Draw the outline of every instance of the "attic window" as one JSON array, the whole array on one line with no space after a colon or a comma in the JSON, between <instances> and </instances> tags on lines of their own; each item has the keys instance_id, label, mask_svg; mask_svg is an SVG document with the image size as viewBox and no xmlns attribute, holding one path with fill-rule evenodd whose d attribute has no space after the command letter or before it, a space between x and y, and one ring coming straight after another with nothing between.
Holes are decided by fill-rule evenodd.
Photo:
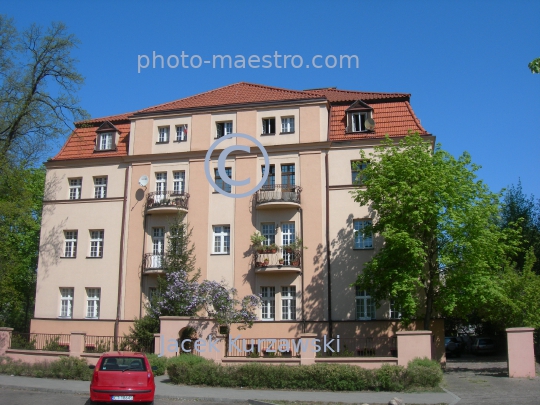
<instances>
[{"instance_id":1,"label":"attic window","mask_svg":"<svg viewBox=\"0 0 540 405\"><path fill-rule=\"evenodd\" d=\"M98 141L98 150L112 150L113 148L113 144L114 134L110 132L105 132L107 133L102 133L98 135L99 140Z\"/></svg>"},{"instance_id":2,"label":"attic window","mask_svg":"<svg viewBox=\"0 0 540 405\"><path fill-rule=\"evenodd\" d=\"M372 114L373 110L369 105L365 103L361 100L357 100L346 110L347 120L347 128L346 132L350 133L366 132L374 129L374 122L372 118Z\"/></svg>"},{"instance_id":3,"label":"attic window","mask_svg":"<svg viewBox=\"0 0 540 405\"><path fill-rule=\"evenodd\" d=\"M350 118L351 132L362 132L366 131L365 122L366 122L367 114L368 113L350 113Z\"/></svg>"}]
</instances>

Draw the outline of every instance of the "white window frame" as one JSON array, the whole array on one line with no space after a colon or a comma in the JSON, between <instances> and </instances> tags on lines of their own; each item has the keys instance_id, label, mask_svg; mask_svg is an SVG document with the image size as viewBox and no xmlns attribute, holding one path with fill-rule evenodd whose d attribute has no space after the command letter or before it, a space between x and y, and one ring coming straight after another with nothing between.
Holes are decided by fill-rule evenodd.
<instances>
[{"instance_id":1,"label":"white window frame","mask_svg":"<svg viewBox=\"0 0 540 405\"><path fill-rule=\"evenodd\" d=\"M294 116L291 116L287 117L281 117L281 133L286 134L294 133L295 131L295 118Z\"/></svg>"},{"instance_id":2,"label":"white window frame","mask_svg":"<svg viewBox=\"0 0 540 405\"><path fill-rule=\"evenodd\" d=\"M155 187L156 194L160 194L165 195L167 190L167 172L156 172L155 175L155 183L156 189Z\"/></svg>"},{"instance_id":3,"label":"white window frame","mask_svg":"<svg viewBox=\"0 0 540 405\"><path fill-rule=\"evenodd\" d=\"M187 141L188 131L188 124L181 124L183 125L178 125L175 127L176 135L176 142L182 142Z\"/></svg>"},{"instance_id":4,"label":"white window frame","mask_svg":"<svg viewBox=\"0 0 540 405\"><path fill-rule=\"evenodd\" d=\"M231 121L223 121L219 122L216 122L216 139L227 135L231 133L233 133L233 122ZM222 125L223 132L221 135L220 132L220 125Z\"/></svg>"},{"instance_id":5,"label":"white window frame","mask_svg":"<svg viewBox=\"0 0 540 405\"><path fill-rule=\"evenodd\" d=\"M102 199L107 197L107 187L108 177L106 176L101 176L99 177L94 177L94 198L98 199Z\"/></svg>"},{"instance_id":6,"label":"white window frame","mask_svg":"<svg viewBox=\"0 0 540 405\"><path fill-rule=\"evenodd\" d=\"M161 126L163 127L158 127L158 143L167 143L169 142L170 128L169 126Z\"/></svg>"},{"instance_id":7,"label":"white window frame","mask_svg":"<svg viewBox=\"0 0 540 405\"><path fill-rule=\"evenodd\" d=\"M65 241L64 248L64 256L62 257L69 258L74 258L76 257L77 249L77 245L78 231L76 230L71 230L67 231L64 231L64 237Z\"/></svg>"},{"instance_id":8,"label":"white window frame","mask_svg":"<svg viewBox=\"0 0 540 405\"><path fill-rule=\"evenodd\" d=\"M281 224L281 238L282 246L286 246L295 242L296 234L296 226L295 222L285 222ZM291 252L293 253L283 251L283 257L285 265L291 265L294 258L295 252Z\"/></svg>"},{"instance_id":9,"label":"white window frame","mask_svg":"<svg viewBox=\"0 0 540 405\"><path fill-rule=\"evenodd\" d=\"M282 320L296 320L296 286L283 286L281 291L282 309Z\"/></svg>"},{"instance_id":10,"label":"white window frame","mask_svg":"<svg viewBox=\"0 0 540 405\"><path fill-rule=\"evenodd\" d=\"M391 299L389 303L389 319L401 319L402 315L401 316L401 311L399 307L396 308L396 304L394 299Z\"/></svg>"},{"instance_id":11,"label":"white window frame","mask_svg":"<svg viewBox=\"0 0 540 405\"><path fill-rule=\"evenodd\" d=\"M369 294L365 290L361 292L357 286L356 288L356 320L371 320L376 318L376 312L375 303Z\"/></svg>"},{"instance_id":12,"label":"white window frame","mask_svg":"<svg viewBox=\"0 0 540 405\"><path fill-rule=\"evenodd\" d=\"M213 225L213 239L212 254L230 254L230 225Z\"/></svg>"},{"instance_id":13,"label":"white window frame","mask_svg":"<svg viewBox=\"0 0 540 405\"><path fill-rule=\"evenodd\" d=\"M173 171L173 190L174 194L184 194L185 192L185 171Z\"/></svg>"},{"instance_id":14,"label":"white window frame","mask_svg":"<svg viewBox=\"0 0 540 405\"><path fill-rule=\"evenodd\" d=\"M162 258L164 253L165 245L165 231L163 227L153 227L152 230L152 247L151 268L157 269L162 267Z\"/></svg>"},{"instance_id":15,"label":"white window frame","mask_svg":"<svg viewBox=\"0 0 540 405\"><path fill-rule=\"evenodd\" d=\"M74 287L60 287L60 309L59 318L72 318L73 314L72 310L73 306Z\"/></svg>"},{"instance_id":16,"label":"white window frame","mask_svg":"<svg viewBox=\"0 0 540 405\"><path fill-rule=\"evenodd\" d=\"M113 142L115 134L111 132L105 132L107 133L103 133L99 134L99 139L98 150L112 150L114 142Z\"/></svg>"},{"instance_id":17,"label":"white window frame","mask_svg":"<svg viewBox=\"0 0 540 405\"><path fill-rule=\"evenodd\" d=\"M104 230L90 230L90 248L89 257L98 258L103 258L103 246L104 234Z\"/></svg>"},{"instance_id":18,"label":"white window frame","mask_svg":"<svg viewBox=\"0 0 540 405\"><path fill-rule=\"evenodd\" d=\"M265 135L275 135L276 133L276 121L275 117L268 117L262 119L262 134ZM272 132L272 122L273 124L273 128L274 130Z\"/></svg>"},{"instance_id":19,"label":"white window frame","mask_svg":"<svg viewBox=\"0 0 540 405\"><path fill-rule=\"evenodd\" d=\"M262 301L261 314L261 319L264 321L271 321L275 320L275 287L265 286L261 288L261 297Z\"/></svg>"},{"instance_id":20,"label":"white window frame","mask_svg":"<svg viewBox=\"0 0 540 405\"><path fill-rule=\"evenodd\" d=\"M266 239L263 243L263 245L269 246L267 245L275 244L276 239L276 228L275 223L271 222L273 223L261 223L261 233Z\"/></svg>"},{"instance_id":21,"label":"white window frame","mask_svg":"<svg viewBox=\"0 0 540 405\"><path fill-rule=\"evenodd\" d=\"M99 319L100 311L100 304L101 288L86 288L86 294L87 298L86 303L86 319Z\"/></svg>"},{"instance_id":22,"label":"white window frame","mask_svg":"<svg viewBox=\"0 0 540 405\"><path fill-rule=\"evenodd\" d=\"M367 226L373 225L370 219L353 219L354 241L354 249L373 249L373 235L371 234L368 235L364 234L363 229Z\"/></svg>"},{"instance_id":23,"label":"white window frame","mask_svg":"<svg viewBox=\"0 0 540 405\"><path fill-rule=\"evenodd\" d=\"M69 180L68 178L69 188L69 198L70 200L74 200L81 199L82 183L82 178L70 178Z\"/></svg>"},{"instance_id":24,"label":"white window frame","mask_svg":"<svg viewBox=\"0 0 540 405\"><path fill-rule=\"evenodd\" d=\"M366 132L367 130L365 127L365 123L368 117L368 113L366 112L354 112L349 114L349 119L351 120L350 124L350 128L351 132ZM362 125L362 115L364 118L364 124L362 128ZM355 121L355 117L358 117L358 123ZM361 126L358 129L357 125Z\"/></svg>"}]
</instances>

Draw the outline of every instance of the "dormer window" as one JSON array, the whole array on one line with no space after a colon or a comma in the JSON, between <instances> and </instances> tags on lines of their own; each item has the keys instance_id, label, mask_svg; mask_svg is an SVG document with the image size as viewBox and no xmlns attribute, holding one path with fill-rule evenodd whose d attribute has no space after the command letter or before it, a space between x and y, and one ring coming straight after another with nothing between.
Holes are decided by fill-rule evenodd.
<instances>
[{"instance_id":1,"label":"dormer window","mask_svg":"<svg viewBox=\"0 0 540 405\"><path fill-rule=\"evenodd\" d=\"M370 106L360 100L359 100L354 103L346 110L347 118L347 133L354 133L365 132L373 130L375 124L372 118L372 114L373 110Z\"/></svg>"},{"instance_id":2,"label":"dormer window","mask_svg":"<svg viewBox=\"0 0 540 405\"><path fill-rule=\"evenodd\" d=\"M116 146L118 141L119 131L115 126L108 121L106 121L96 130L97 134L95 146L95 151L107 151L116 150Z\"/></svg>"},{"instance_id":3,"label":"dormer window","mask_svg":"<svg viewBox=\"0 0 540 405\"><path fill-rule=\"evenodd\" d=\"M99 135L99 145L98 149L101 150L109 150L113 149L113 140L114 134L112 133L103 133Z\"/></svg>"}]
</instances>

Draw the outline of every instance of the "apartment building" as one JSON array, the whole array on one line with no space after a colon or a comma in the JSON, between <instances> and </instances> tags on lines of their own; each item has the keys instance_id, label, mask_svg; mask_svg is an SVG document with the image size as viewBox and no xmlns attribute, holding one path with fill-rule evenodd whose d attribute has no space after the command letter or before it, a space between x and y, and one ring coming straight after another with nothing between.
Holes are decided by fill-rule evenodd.
<instances>
[{"instance_id":1,"label":"apartment building","mask_svg":"<svg viewBox=\"0 0 540 405\"><path fill-rule=\"evenodd\" d=\"M47 170L35 312L31 332L55 333L84 332L94 335L110 336L127 332L134 319L144 314L144 302L155 291L171 218L181 213L193 229L192 240L202 279L223 280L238 289L239 295L262 294L263 304L255 327L242 333L247 337L293 337L304 331L350 335L382 333L398 328L399 310L389 301L377 308L367 292L350 287L365 263L381 245L381 239L360 232L373 218L370 210L355 203L349 192L359 186L354 181L362 168L352 164L360 160L359 149L369 152L386 135L399 139L412 130L432 140L411 109L409 94L353 91L331 88L297 91L247 83L238 83L139 111L80 122L59 153L46 164ZM217 192L205 176L205 155L214 142L229 133L244 133L257 139L268 152L270 164L264 187L250 197L232 198ZM209 169L215 183L226 191L238 194L252 189L263 177L264 158L258 149L242 138L232 138L221 142L212 155ZM231 186L217 172L217 155L230 145L251 145L251 153L233 152L226 157L225 172L234 180L250 179L249 185ZM253 250L250 235L259 230L276 249ZM306 248L299 254L280 248L294 242L299 237Z\"/></svg>"}]
</instances>

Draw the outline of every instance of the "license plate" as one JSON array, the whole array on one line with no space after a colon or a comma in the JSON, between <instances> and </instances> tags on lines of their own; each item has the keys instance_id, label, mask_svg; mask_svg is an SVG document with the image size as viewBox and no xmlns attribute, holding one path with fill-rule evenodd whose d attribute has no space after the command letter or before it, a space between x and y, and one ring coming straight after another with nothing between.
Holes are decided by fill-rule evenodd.
<instances>
[{"instance_id":1,"label":"license plate","mask_svg":"<svg viewBox=\"0 0 540 405\"><path fill-rule=\"evenodd\" d=\"M131 401L133 400L133 396L112 396L111 400L116 401L114 400L123 401Z\"/></svg>"}]
</instances>

